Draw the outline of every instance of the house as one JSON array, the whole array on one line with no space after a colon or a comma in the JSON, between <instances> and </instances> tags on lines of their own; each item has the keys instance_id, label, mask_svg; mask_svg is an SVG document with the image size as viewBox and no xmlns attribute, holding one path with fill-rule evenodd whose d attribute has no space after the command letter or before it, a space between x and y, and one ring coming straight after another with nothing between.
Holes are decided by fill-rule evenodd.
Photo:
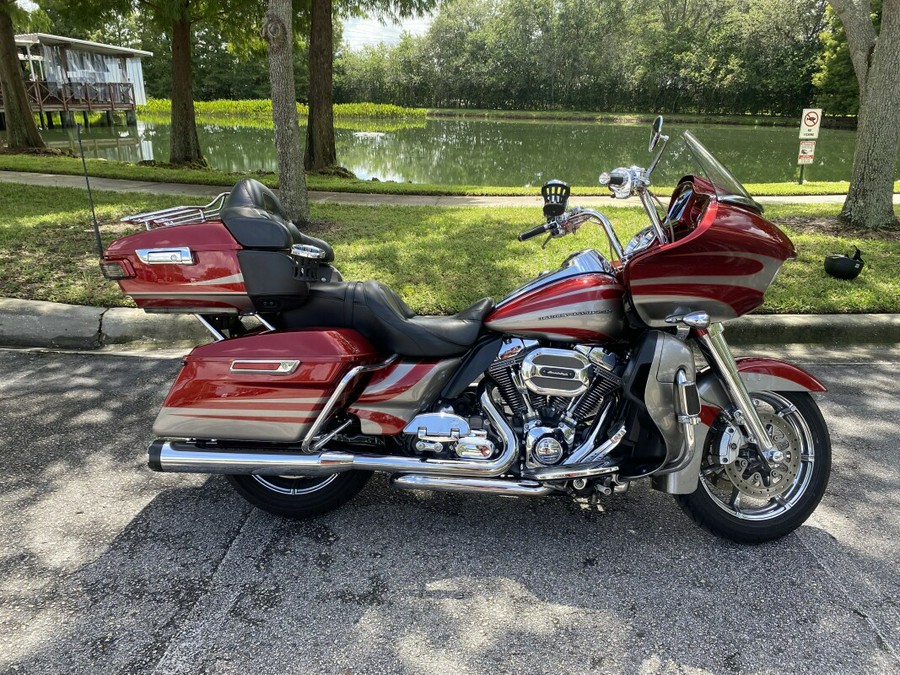
<instances>
[{"instance_id":1,"label":"house","mask_svg":"<svg viewBox=\"0 0 900 675\"><path fill-rule=\"evenodd\" d=\"M114 113L124 112L129 125L136 122L135 109L146 102L141 57L153 56L151 52L42 33L15 35L15 42L33 111L40 116L42 125L54 127L53 113L58 113L61 126L72 126L74 112L82 111L86 123L88 112L105 112L110 123ZM3 109L2 93L0 94L0 113Z\"/></svg>"}]
</instances>

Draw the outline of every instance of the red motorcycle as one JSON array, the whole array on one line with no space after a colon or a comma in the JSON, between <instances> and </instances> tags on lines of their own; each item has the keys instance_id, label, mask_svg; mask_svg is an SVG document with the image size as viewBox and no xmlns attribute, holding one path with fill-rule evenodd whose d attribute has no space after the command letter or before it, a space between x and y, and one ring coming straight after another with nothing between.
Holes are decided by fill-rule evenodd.
<instances>
[{"instance_id":1,"label":"red motorcycle","mask_svg":"<svg viewBox=\"0 0 900 675\"><path fill-rule=\"evenodd\" d=\"M543 185L545 222L521 234L519 239L564 237L590 221L602 226L615 257L610 261L593 249L571 254L560 267L524 284L497 304L486 297L454 316L416 316L395 292L376 281L344 281L333 265L333 252L325 242L304 235L284 216L273 192L249 178L205 207L188 207L132 216L147 230L112 242L101 262L102 271L148 312L195 313L216 339L190 352L155 421L148 465L156 471L223 473L244 498L269 512L295 518L312 517L341 506L362 488L373 471L388 472L393 486L404 489L479 492L516 496L565 495L584 497L621 493L636 479L649 478L653 488L675 495L682 508L704 529L738 542L759 542L783 536L803 523L821 500L830 474L831 450L827 427L810 393L826 390L812 375L782 360L732 357L721 324L756 309L784 261L796 255L791 241L761 214L763 209L689 131L683 139L702 172L680 180L663 215L656 211L649 180L668 143L659 117L653 125L649 152L657 151L649 168L622 167L600 177L617 199L638 195L651 224L622 247L607 217L591 209L567 208L569 187L556 180ZM699 366L693 346L708 365Z\"/></svg>"}]
</instances>

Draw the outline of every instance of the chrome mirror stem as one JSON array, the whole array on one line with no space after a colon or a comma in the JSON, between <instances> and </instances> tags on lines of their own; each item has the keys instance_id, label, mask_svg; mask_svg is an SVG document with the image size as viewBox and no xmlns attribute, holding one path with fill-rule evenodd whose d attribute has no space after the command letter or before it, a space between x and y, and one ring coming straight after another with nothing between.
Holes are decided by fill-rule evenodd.
<instances>
[{"instance_id":1,"label":"chrome mirror stem","mask_svg":"<svg viewBox=\"0 0 900 675\"><path fill-rule=\"evenodd\" d=\"M651 221L651 224L661 244L668 243L668 238L663 227L649 191L646 187L641 187L636 191Z\"/></svg>"}]
</instances>

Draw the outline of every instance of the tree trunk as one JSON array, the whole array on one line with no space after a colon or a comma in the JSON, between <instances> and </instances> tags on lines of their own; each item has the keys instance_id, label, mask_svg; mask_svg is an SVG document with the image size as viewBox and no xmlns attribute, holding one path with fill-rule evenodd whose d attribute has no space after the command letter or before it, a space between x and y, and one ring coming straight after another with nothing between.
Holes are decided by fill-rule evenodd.
<instances>
[{"instance_id":1,"label":"tree trunk","mask_svg":"<svg viewBox=\"0 0 900 675\"><path fill-rule=\"evenodd\" d=\"M194 164L205 165L197 134L193 96L193 79L191 53L191 22L185 17L173 23L171 48L172 52L172 74L170 160L170 164Z\"/></svg>"},{"instance_id":2,"label":"tree trunk","mask_svg":"<svg viewBox=\"0 0 900 675\"><path fill-rule=\"evenodd\" d=\"M304 164L307 170L313 171L326 169L336 164L333 115L333 29L332 0L312 0L309 49L309 107L306 148L304 158Z\"/></svg>"},{"instance_id":3,"label":"tree trunk","mask_svg":"<svg viewBox=\"0 0 900 675\"><path fill-rule=\"evenodd\" d=\"M881 27L876 40L874 28L868 15L849 2L831 2L845 28L854 67L860 87L860 101L856 141L850 187L840 216L854 228L900 228L893 209L893 188L900 141L900 109L896 103L900 98L900 80L896 75L900 70L900 0L884 0Z\"/></svg>"},{"instance_id":4,"label":"tree trunk","mask_svg":"<svg viewBox=\"0 0 900 675\"><path fill-rule=\"evenodd\" d=\"M273 118L279 179L279 191L282 204L291 221L305 223L309 221L308 198L301 153L294 74L292 20L292 0L269 0L269 8L264 18L261 34L268 44L268 54Z\"/></svg>"},{"instance_id":5,"label":"tree trunk","mask_svg":"<svg viewBox=\"0 0 900 675\"><path fill-rule=\"evenodd\" d=\"M31 109L15 46L14 33L11 17L4 11L0 10L0 83L7 130L7 143L10 148L44 148L45 145L38 131Z\"/></svg>"}]
</instances>

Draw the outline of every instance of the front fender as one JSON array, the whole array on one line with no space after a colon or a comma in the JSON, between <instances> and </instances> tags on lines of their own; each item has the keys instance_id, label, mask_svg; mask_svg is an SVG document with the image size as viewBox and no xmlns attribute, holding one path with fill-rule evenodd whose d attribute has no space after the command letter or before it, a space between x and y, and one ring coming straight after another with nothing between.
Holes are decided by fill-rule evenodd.
<instances>
[{"instance_id":1,"label":"front fender","mask_svg":"<svg viewBox=\"0 0 900 675\"><path fill-rule=\"evenodd\" d=\"M828 389L816 378L798 366L775 359L751 357L736 359L737 368L745 385L749 392L776 391L791 391L824 392ZM729 404L729 400L722 385L710 368L706 367L697 374L697 384L702 403L701 422L709 427L718 415L720 410Z\"/></svg>"},{"instance_id":2,"label":"front fender","mask_svg":"<svg viewBox=\"0 0 900 675\"><path fill-rule=\"evenodd\" d=\"M681 471L654 479L654 487L672 494L690 494L696 490L708 432L721 410L730 403L724 389L713 371L707 367L697 373L697 385L701 400L700 423L695 426L694 454L691 463ZM828 389L816 378L798 366L775 359L751 357L736 359L737 368L749 392L776 391L791 391L824 392Z\"/></svg>"}]
</instances>

